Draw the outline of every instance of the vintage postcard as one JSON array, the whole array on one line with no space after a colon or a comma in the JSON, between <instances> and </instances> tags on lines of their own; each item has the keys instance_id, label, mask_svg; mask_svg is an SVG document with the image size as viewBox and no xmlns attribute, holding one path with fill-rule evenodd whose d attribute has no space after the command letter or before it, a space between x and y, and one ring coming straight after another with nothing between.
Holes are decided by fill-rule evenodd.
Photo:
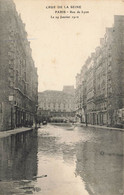
<instances>
[{"instance_id":1,"label":"vintage postcard","mask_svg":"<svg viewBox=\"0 0 124 195\"><path fill-rule=\"evenodd\" d=\"M0 195L24 195L28 194L43 195L124 195L124 84L124 0L0 0Z\"/></svg>"}]
</instances>

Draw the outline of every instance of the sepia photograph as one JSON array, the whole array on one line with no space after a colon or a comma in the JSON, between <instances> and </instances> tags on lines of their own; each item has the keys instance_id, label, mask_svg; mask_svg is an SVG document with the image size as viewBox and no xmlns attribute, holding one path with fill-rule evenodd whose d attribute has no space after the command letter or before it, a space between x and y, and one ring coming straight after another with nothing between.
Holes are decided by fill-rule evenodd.
<instances>
[{"instance_id":1,"label":"sepia photograph","mask_svg":"<svg viewBox=\"0 0 124 195\"><path fill-rule=\"evenodd\" d=\"M29 194L40 195L124 195L124 0L13 0L0 0L0 195L25 195Z\"/></svg>"}]
</instances>

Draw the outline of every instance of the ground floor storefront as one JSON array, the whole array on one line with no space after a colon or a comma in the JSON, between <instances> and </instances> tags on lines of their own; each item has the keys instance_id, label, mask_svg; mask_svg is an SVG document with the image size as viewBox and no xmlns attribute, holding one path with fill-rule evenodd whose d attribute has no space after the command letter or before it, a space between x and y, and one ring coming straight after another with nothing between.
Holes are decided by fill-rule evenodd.
<instances>
[{"instance_id":1,"label":"ground floor storefront","mask_svg":"<svg viewBox=\"0 0 124 195\"><path fill-rule=\"evenodd\" d=\"M33 126L36 122L36 112L31 111L33 110L28 110L21 107L18 107L14 105L8 104L10 103L4 103L3 101L2 106L0 114L0 131L2 131L9 130L21 127L29 127Z\"/></svg>"},{"instance_id":2,"label":"ground floor storefront","mask_svg":"<svg viewBox=\"0 0 124 195\"><path fill-rule=\"evenodd\" d=\"M95 125L99 124L97 125L106 125L107 123L107 112L90 112L92 113L87 113L87 122L91 124Z\"/></svg>"},{"instance_id":3,"label":"ground floor storefront","mask_svg":"<svg viewBox=\"0 0 124 195\"><path fill-rule=\"evenodd\" d=\"M123 127L124 125L124 109L120 109L116 110L112 111L114 112L110 112L107 110L103 111L99 111L89 112L87 114L87 123L94 125L104 125L108 126Z\"/></svg>"}]
</instances>

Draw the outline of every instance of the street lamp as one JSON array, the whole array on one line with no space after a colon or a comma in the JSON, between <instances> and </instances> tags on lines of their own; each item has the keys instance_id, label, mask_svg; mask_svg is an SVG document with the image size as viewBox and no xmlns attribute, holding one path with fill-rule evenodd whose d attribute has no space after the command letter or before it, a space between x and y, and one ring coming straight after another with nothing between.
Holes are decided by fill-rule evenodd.
<instances>
[{"instance_id":1,"label":"street lamp","mask_svg":"<svg viewBox=\"0 0 124 195\"><path fill-rule=\"evenodd\" d=\"M13 122L13 104L14 96L12 95L9 96L9 101L11 105L11 129L14 129Z\"/></svg>"},{"instance_id":2,"label":"street lamp","mask_svg":"<svg viewBox=\"0 0 124 195\"><path fill-rule=\"evenodd\" d=\"M34 127L37 128L38 116L38 112L37 114L38 109L38 105L35 105L34 118L34 124L35 122Z\"/></svg>"},{"instance_id":3,"label":"street lamp","mask_svg":"<svg viewBox=\"0 0 124 195\"><path fill-rule=\"evenodd\" d=\"M85 122L86 126L88 126L87 119L87 108L85 104L83 107L85 115Z\"/></svg>"}]
</instances>

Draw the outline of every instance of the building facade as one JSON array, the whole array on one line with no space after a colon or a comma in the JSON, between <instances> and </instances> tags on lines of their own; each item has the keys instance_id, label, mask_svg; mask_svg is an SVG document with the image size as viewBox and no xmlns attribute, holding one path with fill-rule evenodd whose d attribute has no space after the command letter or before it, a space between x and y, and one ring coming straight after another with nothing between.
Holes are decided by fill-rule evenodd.
<instances>
[{"instance_id":1,"label":"building facade","mask_svg":"<svg viewBox=\"0 0 124 195\"><path fill-rule=\"evenodd\" d=\"M38 101L38 79L37 70L34 65L34 60L33 62L31 51L30 44L27 39L27 34L25 30L25 25L22 21L16 10L15 5L12 0L0 0L0 70L1 68L0 75L0 131L10 129L21 126L30 125L35 121Z\"/></svg>"},{"instance_id":2,"label":"building facade","mask_svg":"<svg viewBox=\"0 0 124 195\"><path fill-rule=\"evenodd\" d=\"M56 121L63 122L69 120L74 120L75 112L75 108L74 91L74 86L72 91L72 86L68 87L64 86L62 91L46 90L48 91L40 92L38 95L38 116L40 121L47 120L53 122L51 121Z\"/></svg>"},{"instance_id":3,"label":"building facade","mask_svg":"<svg viewBox=\"0 0 124 195\"><path fill-rule=\"evenodd\" d=\"M77 74L76 78L80 78L76 85L76 89L77 95L76 102L77 102L76 106L80 105L80 110L83 110L81 114L81 118L84 118L83 122L87 122L91 124L95 124L113 126L122 126L123 128L124 120L124 76L123 78L124 72L124 16L120 16L116 15L118 16L114 16L114 24L112 28L106 28L106 32L104 38L100 39L100 46L96 48L95 52L91 54L91 55L86 61L84 65L81 70L80 74ZM82 76L81 74L84 66L85 68L85 72ZM86 90L82 90L83 87ZM76 112L78 112L78 108L77 110Z\"/></svg>"}]
</instances>

